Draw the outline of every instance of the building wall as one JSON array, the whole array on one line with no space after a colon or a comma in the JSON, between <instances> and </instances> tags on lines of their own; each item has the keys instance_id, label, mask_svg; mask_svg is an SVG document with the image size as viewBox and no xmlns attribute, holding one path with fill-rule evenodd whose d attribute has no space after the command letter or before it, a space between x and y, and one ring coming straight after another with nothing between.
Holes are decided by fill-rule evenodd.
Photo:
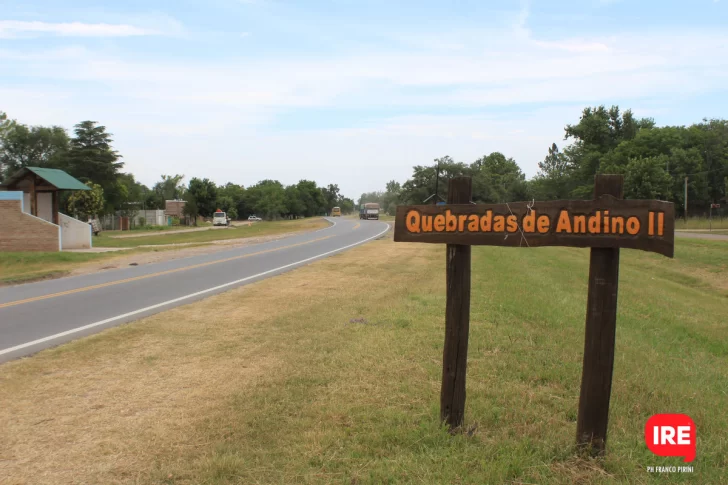
<instances>
[{"instance_id":1,"label":"building wall","mask_svg":"<svg viewBox=\"0 0 728 485\"><path fill-rule=\"evenodd\" d=\"M50 251L54 252L60 250L60 227L56 225L25 213L23 209L22 192L0 192L0 251Z\"/></svg>"},{"instance_id":2,"label":"building wall","mask_svg":"<svg viewBox=\"0 0 728 485\"><path fill-rule=\"evenodd\" d=\"M52 198L53 194L48 192L44 192L42 193L37 193L38 213L38 217L52 223ZM23 212L30 214L31 205L29 193L23 193Z\"/></svg>"},{"instance_id":3,"label":"building wall","mask_svg":"<svg viewBox=\"0 0 728 485\"><path fill-rule=\"evenodd\" d=\"M91 226L87 223L76 219L64 214L59 213L59 222L61 227L62 241L61 239L62 250L71 249L90 249L92 246L92 237Z\"/></svg>"}]
</instances>

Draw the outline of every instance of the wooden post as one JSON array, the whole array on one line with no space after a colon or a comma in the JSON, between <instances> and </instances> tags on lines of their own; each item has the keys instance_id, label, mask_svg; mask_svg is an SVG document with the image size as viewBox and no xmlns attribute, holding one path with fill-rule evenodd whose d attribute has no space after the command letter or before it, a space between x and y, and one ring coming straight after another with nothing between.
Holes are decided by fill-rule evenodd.
<instances>
[{"instance_id":1,"label":"wooden post","mask_svg":"<svg viewBox=\"0 0 728 485\"><path fill-rule=\"evenodd\" d=\"M447 244L446 249L446 299L445 340L444 344L440 420L446 421L451 429L459 427L463 422L466 391L466 369L468 344L471 280L471 245ZM472 186L471 177L454 177L449 182L447 200L447 204L470 204Z\"/></svg>"},{"instance_id":2,"label":"wooden post","mask_svg":"<svg viewBox=\"0 0 728 485\"><path fill-rule=\"evenodd\" d=\"M38 217L37 216L37 201L36 184L35 175L32 175L30 179L31 183L30 190L30 195L31 215Z\"/></svg>"},{"instance_id":3,"label":"wooden post","mask_svg":"<svg viewBox=\"0 0 728 485\"><path fill-rule=\"evenodd\" d=\"M52 193L52 222L57 225L59 224L59 217L58 213L59 209L59 191L57 190Z\"/></svg>"},{"instance_id":4,"label":"wooden post","mask_svg":"<svg viewBox=\"0 0 728 485\"><path fill-rule=\"evenodd\" d=\"M609 406L613 369L615 340L620 248L591 248L583 368L577 423L577 445L595 455L604 453L607 436ZM595 199L603 195L611 195L619 199L623 198L623 175L596 175L594 193Z\"/></svg>"}]
</instances>

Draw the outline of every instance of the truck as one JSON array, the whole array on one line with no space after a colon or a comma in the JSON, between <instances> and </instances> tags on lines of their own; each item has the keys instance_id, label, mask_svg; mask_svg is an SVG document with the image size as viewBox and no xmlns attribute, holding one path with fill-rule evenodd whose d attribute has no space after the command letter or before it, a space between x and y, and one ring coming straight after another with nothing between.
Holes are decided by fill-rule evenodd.
<instances>
[{"instance_id":1,"label":"truck","mask_svg":"<svg viewBox=\"0 0 728 485\"><path fill-rule=\"evenodd\" d=\"M213 219L213 226L228 226L230 221L226 213L218 209L214 214Z\"/></svg>"},{"instance_id":2,"label":"truck","mask_svg":"<svg viewBox=\"0 0 728 485\"><path fill-rule=\"evenodd\" d=\"M369 219L378 220L379 218L379 212L380 208L378 203L365 203L360 206L360 210L359 219L371 220Z\"/></svg>"},{"instance_id":3,"label":"truck","mask_svg":"<svg viewBox=\"0 0 728 485\"><path fill-rule=\"evenodd\" d=\"M334 207L332 208L331 217L340 217L341 215L341 211L340 207Z\"/></svg>"}]
</instances>

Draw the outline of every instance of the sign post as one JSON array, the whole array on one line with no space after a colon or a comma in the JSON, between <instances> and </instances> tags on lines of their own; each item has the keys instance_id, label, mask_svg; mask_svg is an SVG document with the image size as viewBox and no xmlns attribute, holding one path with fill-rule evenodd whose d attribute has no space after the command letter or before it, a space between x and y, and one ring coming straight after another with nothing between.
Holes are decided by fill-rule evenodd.
<instances>
[{"instance_id":1,"label":"sign post","mask_svg":"<svg viewBox=\"0 0 728 485\"><path fill-rule=\"evenodd\" d=\"M441 394L440 418L452 428L458 428L463 422L466 390L465 388L469 327L471 280L471 246L462 244L446 244L446 302L445 333ZM447 199L448 204L466 204L470 203L472 182L468 177L457 177L449 180Z\"/></svg>"},{"instance_id":2,"label":"sign post","mask_svg":"<svg viewBox=\"0 0 728 485\"><path fill-rule=\"evenodd\" d=\"M590 253L590 262L582 378L577 421L577 445L596 454L603 453L605 448L613 369L615 340L620 248L591 248ZM611 196L618 200L623 198L623 177L619 175L600 175L595 179L594 196L595 200L604 195Z\"/></svg>"},{"instance_id":3,"label":"sign post","mask_svg":"<svg viewBox=\"0 0 728 485\"><path fill-rule=\"evenodd\" d=\"M521 247L560 246L591 248L583 368L576 437L577 444L593 454L601 454L605 450L614 356L620 248L638 249L674 257L674 203L655 200L623 200L623 177L619 175L596 175L593 200L572 200L519 202L500 204L474 204L470 202L472 180L467 177L455 177L449 182L447 205L417 205L396 207L394 242L413 242L446 244L447 263L446 276L447 289L445 342L444 346L440 417L453 429L463 423L469 322L471 262L470 245L487 245Z\"/></svg>"}]
</instances>

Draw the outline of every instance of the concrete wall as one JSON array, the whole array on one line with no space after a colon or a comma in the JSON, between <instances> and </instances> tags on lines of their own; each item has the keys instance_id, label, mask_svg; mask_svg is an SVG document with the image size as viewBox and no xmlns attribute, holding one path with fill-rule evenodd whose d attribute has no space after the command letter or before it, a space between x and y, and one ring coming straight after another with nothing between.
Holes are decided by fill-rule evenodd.
<instances>
[{"instance_id":1,"label":"concrete wall","mask_svg":"<svg viewBox=\"0 0 728 485\"><path fill-rule=\"evenodd\" d=\"M60 251L61 227L33 216L24 212L23 192L0 192L0 251Z\"/></svg>"},{"instance_id":2,"label":"concrete wall","mask_svg":"<svg viewBox=\"0 0 728 485\"><path fill-rule=\"evenodd\" d=\"M92 237L91 226L87 223L76 219L64 214L59 213L59 221L61 228L61 250L72 249L90 249L92 246Z\"/></svg>"},{"instance_id":3,"label":"concrete wall","mask_svg":"<svg viewBox=\"0 0 728 485\"><path fill-rule=\"evenodd\" d=\"M167 216L165 216L164 210L141 210L135 217L135 223L138 223L138 219L143 216L147 225L166 226L167 224Z\"/></svg>"},{"instance_id":4,"label":"concrete wall","mask_svg":"<svg viewBox=\"0 0 728 485\"><path fill-rule=\"evenodd\" d=\"M38 213L38 217L49 222L52 222L52 193L45 192L43 193L37 193ZM30 214L31 205L29 193L23 193L23 212Z\"/></svg>"}]
</instances>

